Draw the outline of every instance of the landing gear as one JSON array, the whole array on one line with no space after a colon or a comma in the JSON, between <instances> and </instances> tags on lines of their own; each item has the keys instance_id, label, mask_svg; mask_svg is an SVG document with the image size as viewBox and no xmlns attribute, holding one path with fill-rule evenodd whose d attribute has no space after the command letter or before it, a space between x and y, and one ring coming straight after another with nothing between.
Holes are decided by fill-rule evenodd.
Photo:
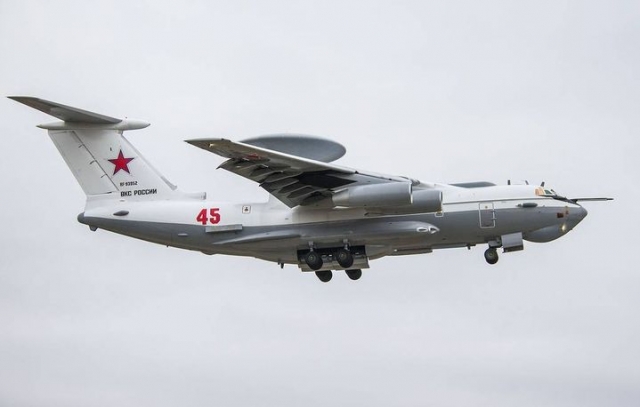
<instances>
[{"instance_id":1,"label":"landing gear","mask_svg":"<svg viewBox=\"0 0 640 407\"><path fill-rule=\"evenodd\" d=\"M335 258L340 266L346 269L347 269L353 265L354 260L353 256L349 250L345 248L336 251L335 256Z\"/></svg>"},{"instance_id":2,"label":"landing gear","mask_svg":"<svg viewBox=\"0 0 640 407\"><path fill-rule=\"evenodd\" d=\"M497 263L499 259L499 256L496 248L489 247L484 253L485 260L486 260L488 264L492 264L492 265Z\"/></svg>"},{"instance_id":3,"label":"landing gear","mask_svg":"<svg viewBox=\"0 0 640 407\"><path fill-rule=\"evenodd\" d=\"M306 264L308 265L310 269L314 270L318 270L322 268L323 262L321 255L314 251L311 251L306 255L305 260ZM328 280L325 281L328 281L332 278L329 276ZM330 270L329 273L331 273Z\"/></svg>"},{"instance_id":4,"label":"landing gear","mask_svg":"<svg viewBox=\"0 0 640 407\"><path fill-rule=\"evenodd\" d=\"M333 274L332 271L328 270L324 271L316 271L315 273L319 280L326 283L327 282L329 282L332 278Z\"/></svg>"},{"instance_id":5,"label":"landing gear","mask_svg":"<svg viewBox=\"0 0 640 407\"><path fill-rule=\"evenodd\" d=\"M344 271L350 280L358 280L361 278L363 269L368 267L368 258L364 246L351 246L348 240L344 238L342 245L338 245L327 247L317 247L315 243L311 241L308 242L308 249L304 249L300 248L297 252L298 265L301 270L306 272L309 271L315 272L317 278L323 282L329 282L333 277L333 272Z\"/></svg>"},{"instance_id":6,"label":"landing gear","mask_svg":"<svg viewBox=\"0 0 640 407\"><path fill-rule=\"evenodd\" d=\"M360 269L349 269L345 271L347 275L351 280L358 280L362 275L362 270Z\"/></svg>"}]
</instances>

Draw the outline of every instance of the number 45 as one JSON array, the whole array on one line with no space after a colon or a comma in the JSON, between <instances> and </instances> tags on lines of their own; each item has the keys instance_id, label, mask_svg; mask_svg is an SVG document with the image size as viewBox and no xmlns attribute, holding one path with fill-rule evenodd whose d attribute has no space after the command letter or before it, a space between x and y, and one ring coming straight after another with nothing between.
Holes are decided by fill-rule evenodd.
<instances>
[{"instance_id":1,"label":"number 45","mask_svg":"<svg viewBox=\"0 0 640 407\"><path fill-rule=\"evenodd\" d=\"M211 224L217 224L221 221L221 216L219 212L219 208L211 208L209 209L202 209L198 214L196 218L197 221L204 225L208 222Z\"/></svg>"}]
</instances>

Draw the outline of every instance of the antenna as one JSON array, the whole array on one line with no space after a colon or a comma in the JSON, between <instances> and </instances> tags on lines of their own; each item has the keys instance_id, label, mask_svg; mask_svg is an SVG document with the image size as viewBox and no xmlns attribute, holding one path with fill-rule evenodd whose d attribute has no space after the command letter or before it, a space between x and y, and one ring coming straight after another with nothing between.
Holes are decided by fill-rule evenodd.
<instances>
[{"instance_id":1,"label":"antenna","mask_svg":"<svg viewBox=\"0 0 640 407\"><path fill-rule=\"evenodd\" d=\"M545 181L542 181L540 185L540 187L544 187L545 185Z\"/></svg>"}]
</instances>

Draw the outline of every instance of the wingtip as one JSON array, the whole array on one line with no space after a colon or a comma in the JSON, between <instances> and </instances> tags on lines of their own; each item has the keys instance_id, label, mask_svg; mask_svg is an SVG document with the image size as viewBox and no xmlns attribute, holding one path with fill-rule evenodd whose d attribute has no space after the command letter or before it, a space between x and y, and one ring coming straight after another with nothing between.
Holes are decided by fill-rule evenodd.
<instances>
[{"instance_id":1,"label":"wingtip","mask_svg":"<svg viewBox=\"0 0 640 407\"><path fill-rule=\"evenodd\" d=\"M18 102L23 103L26 101L33 100L37 100L37 98L28 96L7 96L7 98Z\"/></svg>"}]
</instances>

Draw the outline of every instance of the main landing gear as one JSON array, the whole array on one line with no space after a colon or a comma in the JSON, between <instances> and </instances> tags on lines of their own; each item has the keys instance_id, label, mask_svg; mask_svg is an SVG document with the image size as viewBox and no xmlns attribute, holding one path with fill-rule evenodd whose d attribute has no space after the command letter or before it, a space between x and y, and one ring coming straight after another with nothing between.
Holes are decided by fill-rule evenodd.
<instances>
[{"instance_id":1,"label":"main landing gear","mask_svg":"<svg viewBox=\"0 0 640 407\"><path fill-rule=\"evenodd\" d=\"M354 258L352 253L346 248L342 248L332 253L332 257L337 261L339 265L345 269L350 268L354 262ZM317 252L312 249L309 253L307 253L304 259L307 265L313 270L318 270L323 267L323 263L322 256Z\"/></svg>"},{"instance_id":2,"label":"main landing gear","mask_svg":"<svg viewBox=\"0 0 640 407\"><path fill-rule=\"evenodd\" d=\"M314 270L318 270L322 268L323 262L321 255L316 252L312 250L306 255L305 260L306 264L308 265L310 269ZM332 278L330 277L329 277L328 281Z\"/></svg>"},{"instance_id":3,"label":"main landing gear","mask_svg":"<svg viewBox=\"0 0 640 407\"><path fill-rule=\"evenodd\" d=\"M349 269L345 271L347 275L351 280L358 280L362 275L362 270L360 269Z\"/></svg>"},{"instance_id":4,"label":"main landing gear","mask_svg":"<svg viewBox=\"0 0 640 407\"><path fill-rule=\"evenodd\" d=\"M345 248L337 250L337 251L334 256L339 265L344 268L347 269L353 265L354 260L353 256L346 246Z\"/></svg>"},{"instance_id":5,"label":"main landing gear","mask_svg":"<svg viewBox=\"0 0 640 407\"><path fill-rule=\"evenodd\" d=\"M332 271L330 270L326 270L328 271L316 271L315 273L319 280L326 283L327 282L328 282L332 279L333 275Z\"/></svg>"},{"instance_id":6,"label":"main landing gear","mask_svg":"<svg viewBox=\"0 0 640 407\"><path fill-rule=\"evenodd\" d=\"M333 272L330 270L324 270L322 271L316 271L315 273L319 280L326 283L331 280L333 276ZM358 280L362 275L362 269L349 269L345 271L350 280Z\"/></svg>"},{"instance_id":7,"label":"main landing gear","mask_svg":"<svg viewBox=\"0 0 640 407\"><path fill-rule=\"evenodd\" d=\"M492 265L497 263L499 259L499 256L496 248L494 247L489 247L484 253L485 261L486 259L487 263Z\"/></svg>"},{"instance_id":8,"label":"main landing gear","mask_svg":"<svg viewBox=\"0 0 640 407\"><path fill-rule=\"evenodd\" d=\"M345 243L345 248L341 248L329 253L324 253L325 255L330 254L333 259L344 269L349 269L353 265L354 261L354 257L349 248ZM310 247L310 251L304 256L304 260L308 267L312 270L316 271L321 269L323 265L322 254L315 251L313 247Z\"/></svg>"},{"instance_id":9,"label":"main landing gear","mask_svg":"<svg viewBox=\"0 0 640 407\"><path fill-rule=\"evenodd\" d=\"M314 272L320 281L325 282L329 282L333 276L333 271L324 269L322 268L339 268L344 269L349 279L356 281L362 277L362 269L350 269L354 264L354 253L359 256L362 251L356 247L354 252L345 239L343 248L333 249L315 249L313 242L309 242L309 252L303 255L300 255L300 259L305 262L308 267ZM323 255L328 263L325 265L323 259Z\"/></svg>"}]
</instances>

